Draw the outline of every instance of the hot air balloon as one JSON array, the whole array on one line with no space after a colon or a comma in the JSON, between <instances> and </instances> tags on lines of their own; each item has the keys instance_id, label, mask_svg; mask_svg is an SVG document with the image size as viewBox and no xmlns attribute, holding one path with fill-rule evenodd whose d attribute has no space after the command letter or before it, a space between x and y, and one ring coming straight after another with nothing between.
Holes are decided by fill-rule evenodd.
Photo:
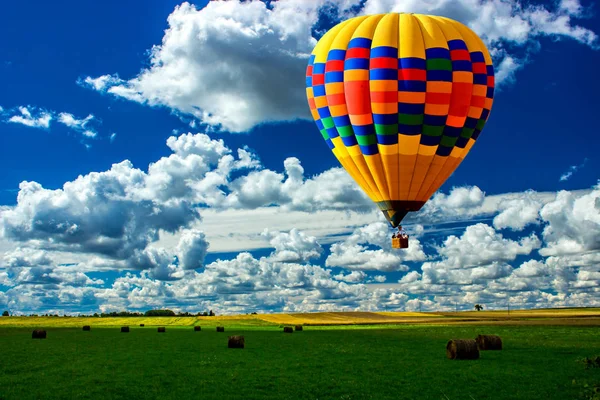
<instances>
[{"instance_id":1,"label":"hot air balloon","mask_svg":"<svg viewBox=\"0 0 600 400\"><path fill-rule=\"evenodd\" d=\"M324 139L342 166L380 209L393 228L397 227L408 212L418 211L459 165L477 140L490 114L494 90L494 72L490 55L482 40L472 31L461 23L444 17L399 13L389 13L351 18L331 28L317 43L310 57L306 73L307 99L313 118ZM407 247L407 241L403 244L393 238L393 247Z\"/></svg>"}]
</instances>

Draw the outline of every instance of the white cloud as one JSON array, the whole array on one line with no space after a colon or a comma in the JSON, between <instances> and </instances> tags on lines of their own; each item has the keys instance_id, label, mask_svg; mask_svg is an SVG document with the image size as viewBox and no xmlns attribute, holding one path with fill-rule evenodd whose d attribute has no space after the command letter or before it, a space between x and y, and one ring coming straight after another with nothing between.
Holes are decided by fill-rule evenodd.
<instances>
[{"instance_id":1,"label":"white cloud","mask_svg":"<svg viewBox=\"0 0 600 400\"><path fill-rule=\"evenodd\" d=\"M45 251L28 248L17 247L16 249L4 253L3 261L0 265L0 267L7 268L36 267L49 265L53 263L53 261Z\"/></svg>"},{"instance_id":2,"label":"white cloud","mask_svg":"<svg viewBox=\"0 0 600 400\"><path fill-rule=\"evenodd\" d=\"M180 266L185 270L196 269L204 267L204 260L208 251L209 245L203 232L196 230L185 230L182 234L177 248L177 252L179 259Z\"/></svg>"},{"instance_id":3,"label":"white cloud","mask_svg":"<svg viewBox=\"0 0 600 400\"><path fill-rule=\"evenodd\" d=\"M16 207L1 212L0 231L5 238L23 242L34 240L42 247L68 251L94 253L116 258L124 258L131 257L136 249L143 249L149 243L157 238L159 229L172 232L184 227L197 217L197 213L188 202L175 200L163 202L147 196L141 189L146 175L141 171L136 169L127 161L113 165L108 171L81 176L74 181L65 183L62 189L52 190L46 189L36 182L21 182Z\"/></svg>"},{"instance_id":4,"label":"white cloud","mask_svg":"<svg viewBox=\"0 0 600 400\"><path fill-rule=\"evenodd\" d=\"M49 129L52 121L62 124L75 131L81 134L86 138L94 138L98 135L97 130L93 127L89 127L90 123L94 124L97 119L91 114L82 119L78 119L72 114L64 112L58 112L42 110L30 106L24 107L22 106L15 109L8 110L5 114L13 114L5 122L17 123L35 128ZM89 144L84 145L89 148Z\"/></svg>"},{"instance_id":5,"label":"white cloud","mask_svg":"<svg viewBox=\"0 0 600 400\"><path fill-rule=\"evenodd\" d=\"M153 106L165 106L179 114L191 115L208 124L233 132L246 131L262 123L310 117L304 91L304 74L308 57L316 42L310 30L318 22L319 10L325 1L282 0L272 3L272 11L263 2L209 2L205 8L200 10L187 3L178 6L168 18L168 27L160 45L155 45L150 52L150 66L131 79L121 79L116 74L80 79L79 83L98 91ZM574 23L572 19L580 15L581 7L577 1L563 1L559 7L525 6L514 0L433 0L424 2L419 0L367 0L361 13L369 14L396 11L442 15L458 20L474 29L487 42L491 52L499 57L496 61L498 83L514 81L515 72L528 61L506 52L507 47L527 52L535 50L537 39L542 36L557 38L568 37L590 46L596 46L597 38L595 33ZM359 5L359 0L328 2L339 9L341 15L352 18L349 8Z\"/></svg>"},{"instance_id":6,"label":"white cloud","mask_svg":"<svg viewBox=\"0 0 600 400\"><path fill-rule=\"evenodd\" d=\"M540 212L543 221L547 223L542 234L547 245L539 251L544 256L559 256L600 250L600 183L589 193L577 198L571 192L562 191L557 194L555 200L545 205Z\"/></svg>"},{"instance_id":7,"label":"white cloud","mask_svg":"<svg viewBox=\"0 0 600 400\"><path fill-rule=\"evenodd\" d=\"M35 128L49 128L52 117L51 113L44 111L39 111L34 108L24 107L18 107L19 113L22 115L14 115L9 118L8 122L20 124Z\"/></svg>"},{"instance_id":8,"label":"white cloud","mask_svg":"<svg viewBox=\"0 0 600 400\"><path fill-rule=\"evenodd\" d=\"M270 257L271 261L288 262L307 262L308 260L320 257L323 251L315 236L309 236L295 228L288 233L275 231L264 230L262 236L266 238L275 249L274 253Z\"/></svg>"},{"instance_id":9,"label":"white cloud","mask_svg":"<svg viewBox=\"0 0 600 400\"><path fill-rule=\"evenodd\" d=\"M362 282L367 278L367 274L362 271L353 271L345 276L343 273L341 273L333 277L337 280L352 283L357 283Z\"/></svg>"},{"instance_id":10,"label":"white cloud","mask_svg":"<svg viewBox=\"0 0 600 400\"><path fill-rule=\"evenodd\" d=\"M67 126L80 133L84 136L89 138L93 138L97 136L97 132L93 129L89 128L88 127L89 122L93 121L95 117L90 113L86 118L78 119L71 114L62 112L58 114L58 122L59 122Z\"/></svg>"},{"instance_id":11,"label":"white cloud","mask_svg":"<svg viewBox=\"0 0 600 400\"><path fill-rule=\"evenodd\" d=\"M569 37L587 45L593 45L598 37L593 32L585 28L573 25L572 18L579 16L580 4L577 0L563 1L557 9L551 10L542 6L527 6L518 1L484 0L480 1L470 0L432 0L428 1L410 0L367 0L362 14L370 14L392 12L407 12L440 15L455 19L472 28L490 46L494 47L498 42L507 41L522 45L528 41L542 35L552 35Z\"/></svg>"},{"instance_id":12,"label":"white cloud","mask_svg":"<svg viewBox=\"0 0 600 400\"><path fill-rule=\"evenodd\" d=\"M566 181L570 179L572 175L580 169L584 167L588 159L584 159L584 160L582 164L570 166L568 170L568 171L561 175L560 179L558 180L562 181Z\"/></svg>"},{"instance_id":13,"label":"white cloud","mask_svg":"<svg viewBox=\"0 0 600 400\"><path fill-rule=\"evenodd\" d=\"M541 242L535 234L523 238L518 242L508 239L503 238L502 234L498 233L490 226L482 223L478 223L468 227L460 238L453 235L449 236L444 242L443 246L438 250L439 254L446 259L440 263L449 268L459 269L470 268L485 265L495 262L506 261L512 261L519 255L528 255L535 249L541 247Z\"/></svg>"},{"instance_id":14,"label":"white cloud","mask_svg":"<svg viewBox=\"0 0 600 400\"><path fill-rule=\"evenodd\" d=\"M537 260L530 260L525 262L518 268L514 270L514 275L521 277L538 277L547 275L549 272L547 265Z\"/></svg>"},{"instance_id":15,"label":"white cloud","mask_svg":"<svg viewBox=\"0 0 600 400\"><path fill-rule=\"evenodd\" d=\"M518 60L507 54L502 60L498 66L495 72L495 78L500 82L504 82L511 83L516 80L516 72L521 69L525 66L524 62Z\"/></svg>"},{"instance_id":16,"label":"white cloud","mask_svg":"<svg viewBox=\"0 0 600 400\"><path fill-rule=\"evenodd\" d=\"M58 114L58 121L63 124L69 127L83 130L88 122L94 119L94 116L91 114L87 116L87 117L83 119L79 119L75 118L73 114L62 112Z\"/></svg>"},{"instance_id":17,"label":"white cloud","mask_svg":"<svg viewBox=\"0 0 600 400\"><path fill-rule=\"evenodd\" d=\"M494 217L493 224L496 229L500 229L509 228L516 231L521 231L527 226L534 223L538 223L540 219L539 212L542 206L542 202L538 199L533 192L525 192L521 198L507 200L500 202L499 207L500 213Z\"/></svg>"},{"instance_id":18,"label":"white cloud","mask_svg":"<svg viewBox=\"0 0 600 400\"><path fill-rule=\"evenodd\" d=\"M358 229L343 242L333 244L330 250L331 254L326 258L326 265L330 267L340 267L352 270L374 270L390 272L395 271L407 271L409 267L402 263L408 261L420 261L425 260L426 256L418 239L411 237L409 241L409 249L393 250L391 246L391 237L390 230L387 224L382 222L377 222ZM371 245L380 249L370 249Z\"/></svg>"},{"instance_id":19,"label":"white cloud","mask_svg":"<svg viewBox=\"0 0 600 400\"><path fill-rule=\"evenodd\" d=\"M178 112L194 116L209 124L220 125L232 132L245 131L262 122L289 120L299 117L309 118L304 91L304 74L306 60L316 41L311 36L311 28L317 17L317 9L322 2L287 1L274 3L272 12L262 2L210 2L202 11L187 3L177 6L168 19L169 28L165 32L161 45L154 46L151 53L150 67L131 80L121 80L117 76L105 75L98 78L86 77L83 83L97 90L130 100L156 105L164 105Z\"/></svg>"},{"instance_id":20,"label":"white cloud","mask_svg":"<svg viewBox=\"0 0 600 400\"><path fill-rule=\"evenodd\" d=\"M524 192L487 196L477 187L455 188L448 194L438 194L424 212L415 213L409 250L391 250L388 224L377 220L379 212L365 197L356 198L349 193L359 193L355 184L337 168L307 179L297 158L286 159L281 172L264 169L256 155L246 148L234 150L204 134L185 134L166 141L172 153L151 164L145 173L124 160L107 171L91 173L65 183L61 189L49 190L34 182L22 182L15 206L0 206L0 284L11 287L0 298L8 306L23 310L63 308L73 310L168 307L196 310L211 307L223 312L247 312L251 310L287 311L404 309L416 306L413 297L440 309L480 302L493 307L499 302L531 306L599 304L596 288L600 263L598 246L600 189L554 193ZM483 216L493 220L495 229L509 228L515 231L504 235L485 223L467 226L464 232L438 240L444 228L438 229L437 221L470 223ZM225 251L272 247L271 255L259 258L243 252L234 259L205 264L206 252ZM240 178L252 189L263 180L254 178L256 171L278 176L278 182L266 182L274 198L262 197L258 190L241 189ZM108 270L137 271L105 285L88 273ZM388 272L408 272L387 284ZM518 235L526 226L535 232ZM343 268L343 272L332 272L331 267ZM542 260L534 251L541 248ZM239 209L226 209L235 203Z\"/></svg>"},{"instance_id":21,"label":"white cloud","mask_svg":"<svg viewBox=\"0 0 600 400\"><path fill-rule=\"evenodd\" d=\"M410 271L399 280L398 282L404 284L415 282L419 280L421 278L421 274L416 271Z\"/></svg>"}]
</instances>

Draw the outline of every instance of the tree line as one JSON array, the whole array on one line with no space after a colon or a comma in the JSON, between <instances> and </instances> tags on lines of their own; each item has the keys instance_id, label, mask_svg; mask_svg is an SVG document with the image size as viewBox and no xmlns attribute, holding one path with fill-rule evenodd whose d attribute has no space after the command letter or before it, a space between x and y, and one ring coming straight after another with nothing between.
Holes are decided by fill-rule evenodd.
<instances>
[{"instance_id":1,"label":"tree line","mask_svg":"<svg viewBox=\"0 0 600 400\"><path fill-rule=\"evenodd\" d=\"M169 317L174 316L214 316L216 315L213 310L195 313L185 312L177 312L167 309L160 309L156 310L149 310L143 313L139 312L130 312L126 311L105 313L96 313L88 315L84 314L79 314L78 317L95 317L99 318L114 317L144 317L165 316ZM29 314L33 317L42 316L59 317L59 314ZM11 315L7 310L2 313L3 318ZM62 317L68 317L70 316L64 315Z\"/></svg>"}]
</instances>

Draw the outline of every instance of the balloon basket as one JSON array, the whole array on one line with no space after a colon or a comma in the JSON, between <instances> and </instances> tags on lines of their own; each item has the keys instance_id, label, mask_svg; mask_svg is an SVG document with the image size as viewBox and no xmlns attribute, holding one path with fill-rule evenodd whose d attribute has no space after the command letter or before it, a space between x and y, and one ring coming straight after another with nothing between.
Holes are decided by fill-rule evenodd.
<instances>
[{"instance_id":1,"label":"balloon basket","mask_svg":"<svg viewBox=\"0 0 600 400\"><path fill-rule=\"evenodd\" d=\"M392 248L400 249L407 248L408 248L408 238L392 238Z\"/></svg>"}]
</instances>

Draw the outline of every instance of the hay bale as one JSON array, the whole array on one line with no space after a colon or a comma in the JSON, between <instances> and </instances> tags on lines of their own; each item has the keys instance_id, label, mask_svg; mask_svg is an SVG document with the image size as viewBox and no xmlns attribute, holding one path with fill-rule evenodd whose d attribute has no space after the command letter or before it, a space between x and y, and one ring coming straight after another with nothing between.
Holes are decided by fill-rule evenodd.
<instances>
[{"instance_id":1,"label":"hay bale","mask_svg":"<svg viewBox=\"0 0 600 400\"><path fill-rule=\"evenodd\" d=\"M145 324L141 324L138 326L143 327L145 326Z\"/></svg>"},{"instance_id":2,"label":"hay bale","mask_svg":"<svg viewBox=\"0 0 600 400\"><path fill-rule=\"evenodd\" d=\"M284 333L293 333L293 328L291 326L288 326L284 327Z\"/></svg>"},{"instance_id":3,"label":"hay bale","mask_svg":"<svg viewBox=\"0 0 600 400\"><path fill-rule=\"evenodd\" d=\"M164 327L158 327L158 332L160 333L164 333L166 332L166 328Z\"/></svg>"},{"instance_id":4,"label":"hay bale","mask_svg":"<svg viewBox=\"0 0 600 400\"><path fill-rule=\"evenodd\" d=\"M194 326L194 331L198 332L196 331L201 331L201 326Z\"/></svg>"},{"instance_id":5,"label":"hay bale","mask_svg":"<svg viewBox=\"0 0 600 400\"><path fill-rule=\"evenodd\" d=\"M83 326L83 331L90 331L91 329L91 327L86 325L87 326Z\"/></svg>"},{"instance_id":6,"label":"hay bale","mask_svg":"<svg viewBox=\"0 0 600 400\"><path fill-rule=\"evenodd\" d=\"M502 350L502 341L500 337L496 335L478 335L476 339L475 339L480 350L484 351L487 350Z\"/></svg>"},{"instance_id":7,"label":"hay bale","mask_svg":"<svg viewBox=\"0 0 600 400\"><path fill-rule=\"evenodd\" d=\"M35 339L46 339L47 334L45 330L37 329L32 331L32 338Z\"/></svg>"},{"instance_id":8,"label":"hay bale","mask_svg":"<svg viewBox=\"0 0 600 400\"><path fill-rule=\"evenodd\" d=\"M125 327L121 327L121 332L124 333L128 333L129 331L129 327L127 326Z\"/></svg>"},{"instance_id":9,"label":"hay bale","mask_svg":"<svg viewBox=\"0 0 600 400\"><path fill-rule=\"evenodd\" d=\"M224 332L224 327L220 326L217 326L216 329L217 332Z\"/></svg>"},{"instance_id":10,"label":"hay bale","mask_svg":"<svg viewBox=\"0 0 600 400\"><path fill-rule=\"evenodd\" d=\"M242 348L243 350L245 343L244 336L229 336L228 341L228 348Z\"/></svg>"},{"instance_id":11,"label":"hay bale","mask_svg":"<svg viewBox=\"0 0 600 400\"><path fill-rule=\"evenodd\" d=\"M447 357L450 359L468 359L470 360L479 359L479 351L477 343L474 339L457 339L448 341L446 348Z\"/></svg>"},{"instance_id":12,"label":"hay bale","mask_svg":"<svg viewBox=\"0 0 600 400\"><path fill-rule=\"evenodd\" d=\"M303 326L301 325L296 325L295 328L296 331L303 331Z\"/></svg>"}]
</instances>

